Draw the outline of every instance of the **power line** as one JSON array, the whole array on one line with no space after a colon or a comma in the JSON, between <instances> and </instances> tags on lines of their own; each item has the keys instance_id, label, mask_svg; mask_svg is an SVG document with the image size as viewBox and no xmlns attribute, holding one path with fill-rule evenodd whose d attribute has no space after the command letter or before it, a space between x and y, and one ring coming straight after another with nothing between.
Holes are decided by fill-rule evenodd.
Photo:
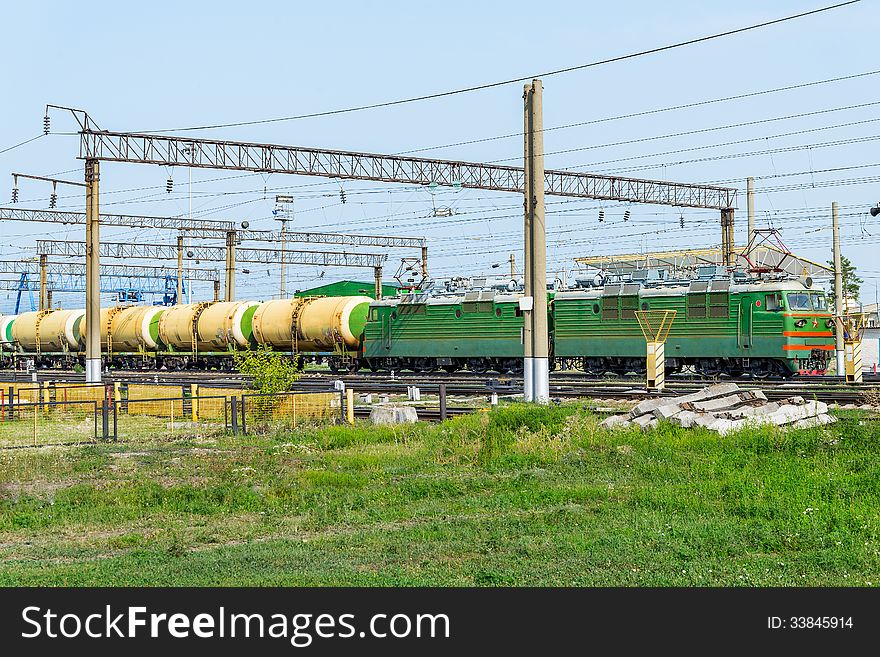
<instances>
[{"instance_id":1,"label":"power line","mask_svg":"<svg viewBox=\"0 0 880 657\"><path fill-rule=\"evenodd\" d=\"M442 92L378 103L292 116L219 124L183 127L171 129L138 131L139 132L157 133L214 129L281 122L341 114L387 107L473 92L520 82L527 82L535 78L543 78L598 66L627 60L755 30L840 8L860 2L862 0L848 0L836 4L752 25L636 52L577 65L525 76Z\"/></svg>"},{"instance_id":2,"label":"power line","mask_svg":"<svg viewBox=\"0 0 880 657\"><path fill-rule=\"evenodd\" d=\"M873 101L854 105L830 108L795 114L755 120L674 133L644 137L634 139L547 152L543 155L553 155L626 145L706 133L730 129L745 127L830 113L880 105L880 101ZM877 118L862 121L814 129L819 130L843 127L880 120ZM492 160L488 163L496 163L521 159L521 156ZM800 132L795 132L776 136L789 136L793 134L804 134Z\"/></svg>"},{"instance_id":3,"label":"power line","mask_svg":"<svg viewBox=\"0 0 880 657\"><path fill-rule=\"evenodd\" d=\"M544 128L543 132L565 129L651 115L665 112L674 111L753 97L775 93L793 90L880 74L880 70L866 72L822 80L803 83L725 97L693 102L679 105L652 109L626 114ZM396 153L402 155L474 144L503 139L523 137L521 132L507 134L469 140L437 146L413 149Z\"/></svg>"},{"instance_id":4,"label":"power line","mask_svg":"<svg viewBox=\"0 0 880 657\"><path fill-rule=\"evenodd\" d=\"M880 135L870 136L807 144L763 150L714 156L709 157L628 167L612 170L616 173L626 172L718 160L739 158L818 148L822 148L873 141L880 139ZM843 127L865 123L880 121L879 118L834 126L830 126L770 136L753 138L711 145L681 149L641 156L635 156L569 167L567 169L581 168L630 160L638 160L652 157L682 153L766 140L829 129Z\"/></svg>"},{"instance_id":5,"label":"power line","mask_svg":"<svg viewBox=\"0 0 880 657\"><path fill-rule=\"evenodd\" d=\"M46 135L40 134L31 138L9 147L0 150L0 154L10 151L34 141Z\"/></svg>"}]
</instances>

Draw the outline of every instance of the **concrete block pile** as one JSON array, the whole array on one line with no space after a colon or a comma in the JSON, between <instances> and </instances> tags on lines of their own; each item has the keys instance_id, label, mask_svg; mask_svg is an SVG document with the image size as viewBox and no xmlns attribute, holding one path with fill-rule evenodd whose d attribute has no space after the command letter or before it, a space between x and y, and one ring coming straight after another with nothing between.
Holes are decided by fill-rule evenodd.
<instances>
[{"instance_id":1,"label":"concrete block pile","mask_svg":"<svg viewBox=\"0 0 880 657\"><path fill-rule=\"evenodd\" d=\"M704 427L723 435L745 428L769 425L803 428L835 423L835 418L829 415L827 404L816 401L806 401L803 397L795 396L770 403L762 391L751 389L742 389L735 383L724 383L710 386L691 394L673 398L660 398L645 400L634 407L628 414L609 417L600 424L607 428L638 427L644 431L650 430L664 420L683 427Z\"/></svg>"}]
</instances>

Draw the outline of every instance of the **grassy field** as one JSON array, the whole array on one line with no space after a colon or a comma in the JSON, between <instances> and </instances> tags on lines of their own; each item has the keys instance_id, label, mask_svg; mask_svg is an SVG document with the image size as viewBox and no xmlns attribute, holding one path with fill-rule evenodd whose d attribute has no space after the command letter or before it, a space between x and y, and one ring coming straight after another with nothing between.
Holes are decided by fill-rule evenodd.
<instances>
[{"instance_id":1,"label":"grassy field","mask_svg":"<svg viewBox=\"0 0 880 657\"><path fill-rule=\"evenodd\" d=\"M403 428L309 427L262 437L160 436L105 445L0 450L0 585L664 585L880 585L880 424L858 411L840 412L841 421L832 427L788 432L765 430L720 438L710 432L664 427L648 434L598 429L599 418L575 404L541 409L513 405L435 425L416 425Z\"/></svg>"}]
</instances>

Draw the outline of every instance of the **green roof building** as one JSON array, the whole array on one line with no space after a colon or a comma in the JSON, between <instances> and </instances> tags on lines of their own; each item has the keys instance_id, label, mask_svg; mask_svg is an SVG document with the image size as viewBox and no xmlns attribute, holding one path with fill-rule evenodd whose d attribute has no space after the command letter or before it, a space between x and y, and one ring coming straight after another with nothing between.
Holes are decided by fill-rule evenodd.
<instances>
[{"instance_id":1,"label":"green roof building","mask_svg":"<svg viewBox=\"0 0 880 657\"><path fill-rule=\"evenodd\" d=\"M374 282L363 282L344 280L296 292L294 296L298 297L313 296L366 296L374 298ZM383 284L383 296L396 296L398 287L396 285L388 284Z\"/></svg>"}]
</instances>

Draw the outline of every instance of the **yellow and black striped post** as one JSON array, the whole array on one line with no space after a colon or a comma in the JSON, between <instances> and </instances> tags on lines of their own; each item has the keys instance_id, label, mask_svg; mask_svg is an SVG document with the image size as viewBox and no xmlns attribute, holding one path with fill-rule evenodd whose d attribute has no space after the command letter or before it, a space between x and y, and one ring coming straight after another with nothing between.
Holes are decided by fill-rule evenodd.
<instances>
[{"instance_id":1,"label":"yellow and black striped post","mask_svg":"<svg viewBox=\"0 0 880 657\"><path fill-rule=\"evenodd\" d=\"M677 312L673 310L638 310L635 314L647 343L646 376L646 387L648 391L661 391L665 385L665 342Z\"/></svg>"},{"instance_id":2,"label":"yellow and black striped post","mask_svg":"<svg viewBox=\"0 0 880 657\"><path fill-rule=\"evenodd\" d=\"M647 341L647 380L646 385L649 390L662 390L665 383L665 351L663 342Z\"/></svg>"},{"instance_id":3,"label":"yellow and black striped post","mask_svg":"<svg viewBox=\"0 0 880 657\"><path fill-rule=\"evenodd\" d=\"M865 325L864 320L864 314L857 313L855 314L843 315L835 317L838 331L842 332L844 348L844 370L845 380L847 384L857 385L863 383L862 340Z\"/></svg>"},{"instance_id":4,"label":"yellow and black striped post","mask_svg":"<svg viewBox=\"0 0 880 657\"><path fill-rule=\"evenodd\" d=\"M844 342L845 372L845 380L847 384L861 384L863 380L862 372L863 368L862 357L862 343L860 339L859 341L849 342Z\"/></svg>"}]
</instances>

